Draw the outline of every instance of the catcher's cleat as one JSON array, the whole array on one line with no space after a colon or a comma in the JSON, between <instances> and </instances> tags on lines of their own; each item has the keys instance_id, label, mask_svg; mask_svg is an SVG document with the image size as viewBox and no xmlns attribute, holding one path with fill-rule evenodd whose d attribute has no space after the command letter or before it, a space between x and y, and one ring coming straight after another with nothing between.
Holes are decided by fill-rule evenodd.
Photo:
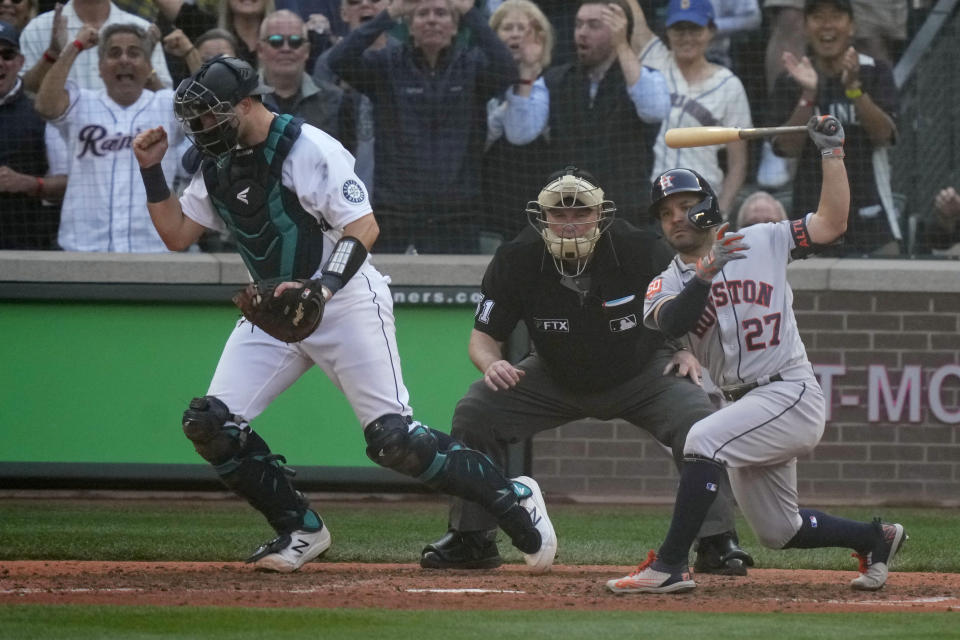
<instances>
[{"instance_id":1,"label":"catcher's cleat","mask_svg":"<svg viewBox=\"0 0 960 640\"><path fill-rule=\"evenodd\" d=\"M554 529L546 511L545 504L539 485L531 478L524 476L520 476L512 479L514 490L517 494L520 506L529 513L530 518L540 537L540 546L538 550L528 553L522 549L525 561L532 569L533 573L546 573L552 565L556 554L557 546L557 541Z\"/></svg>"},{"instance_id":2,"label":"catcher's cleat","mask_svg":"<svg viewBox=\"0 0 960 640\"><path fill-rule=\"evenodd\" d=\"M879 590L885 585L888 575L890 565L894 557L908 538L905 534L903 526L899 524L885 524L876 519L874 523L879 529L881 536L880 540L874 549L864 554L854 553L853 556L859 560L859 576L851 581L851 587L856 590L873 591Z\"/></svg>"},{"instance_id":3,"label":"catcher's cleat","mask_svg":"<svg viewBox=\"0 0 960 640\"><path fill-rule=\"evenodd\" d=\"M306 563L324 553L331 546L331 536L327 527L320 521L319 528L311 531L299 530L287 534L283 534L263 544L247 559L246 563L253 564L256 569L284 573L294 572Z\"/></svg>"},{"instance_id":4,"label":"catcher's cleat","mask_svg":"<svg viewBox=\"0 0 960 640\"><path fill-rule=\"evenodd\" d=\"M615 593L652 593L656 594L673 593L679 593L693 590L696 586L688 570L684 569L671 570L665 566L654 568L654 563L658 564L656 553L650 549L646 560L632 573L620 579L609 580L606 585L609 590Z\"/></svg>"},{"instance_id":5,"label":"catcher's cleat","mask_svg":"<svg viewBox=\"0 0 960 640\"><path fill-rule=\"evenodd\" d=\"M503 563L495 541L496 531L460 532L451 528L442 538L426 546L421 553L420 566L427 569L457 569L472 570L497 568Z\"/></svg>"},{"instance_id":6,"label":"catcher's cleat","mask_svg":"<svg viewBox=\"0 0 960 640\"><path fill-rule=\"evenodd\" d=\"M734 530L724 533L703 538L697 541L696 549L697 553L694 568L694 572L707 574L747 576L747 567L754 567L754 560L746 551L739 547L737 534Z\"/></svg>"}]
</instances>

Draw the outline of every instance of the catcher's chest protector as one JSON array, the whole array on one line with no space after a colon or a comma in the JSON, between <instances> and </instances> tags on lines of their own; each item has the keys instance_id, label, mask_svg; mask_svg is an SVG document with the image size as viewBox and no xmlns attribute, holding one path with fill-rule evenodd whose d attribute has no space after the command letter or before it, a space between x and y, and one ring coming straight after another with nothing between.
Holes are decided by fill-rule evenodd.
<instances>
[{"instance_id":1,"label":"catcher's chest protector","mask_svg":"<svg viewBox=\"0 0 960 640\"><path fill-rule=\"evenodd\" d=\"M205 160L202 167L205 184L215 209L235 236L241 256L254 279L260 282L274 282L311 278L320 264L323 252L323 231L329 228L304 210L296 194L281 184L283 162L299 136L303 119L282 115L274 119L267 140L242 154L225 154L216 161Z\"/></svg>"}]
</instances>

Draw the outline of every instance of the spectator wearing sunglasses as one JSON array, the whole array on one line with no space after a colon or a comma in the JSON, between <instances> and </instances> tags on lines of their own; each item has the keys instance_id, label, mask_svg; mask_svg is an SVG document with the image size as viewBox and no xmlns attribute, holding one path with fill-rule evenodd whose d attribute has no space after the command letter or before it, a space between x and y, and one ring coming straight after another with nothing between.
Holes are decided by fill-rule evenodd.
<instances>
[{"instance_id":1,"label":"spectator wearing sunglasses","mask_svg":"<svg viewBox=\"0 0 960 640\"><path fill-rule=\"evenodd\" d=\"M44 142L44 122L34 110L32 102L23 89L23 81L17 76L25 63L19 48L19 32L12 24L0 21L0 249L52 249L59 221L59 207L45 206L41 199L60 200L66 185L66 175L48 176Z\"/></svg>"},{"instance_id":2,"label":"spectator wearing sunglasses","mask_svg":"<svg viewBox=\"0 0 960 640\"><path fill-rule=\"evenodd\" d=\"M302 117L308 123L331 135L352 152L355 146L355 129L354 112L343 100L344 94L340 88L329 82L315 82L305 70L310 48L305 23L301 17L289 10L279 10L267 16L262 23L257 47L263 79L274 91L263 96L263 103L270 110Z\"/></svg>"},{"instance_id":3,"label":"spectator wearing sunglasses","mask_svg":"<svg viewBox=\"0 0 960 640\"><path fill-rule=\"evenodd\" d=\"M376 249L386 253L479 253L479 226L482 203L480 163L486 136L486 101L503 93L515 79L518 71L508 47L498 38L472 0L394 0L381 13L352 32L330 51L330 69L373 101L375 129L390 134L376 136L374 205L381 231ZM397 18L405 20L411 39L402 46L367 50L382 34L393 27ZM458 28L470 28L470 41L455 38Z\"/></svg>"}]
</instances>

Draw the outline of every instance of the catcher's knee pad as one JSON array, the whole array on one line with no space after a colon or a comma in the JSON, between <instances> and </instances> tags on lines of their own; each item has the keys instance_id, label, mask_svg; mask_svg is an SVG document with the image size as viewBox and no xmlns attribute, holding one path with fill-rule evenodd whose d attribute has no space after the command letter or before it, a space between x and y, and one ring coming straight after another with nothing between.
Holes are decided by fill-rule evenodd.
<instances>
[{"instance_id":1,"label":"catcher's knee pad","mask_svg":"<svg viewBox=\"0 0 960 640\"><path fill-rule=\"evenodd\" d=\"M199 455L215 466L234 458L243 448L246 442L247 432L241 425L242 421L232 414L224 403L213 395L191 399L189 407L183 414L182 423L184 433L188 439L192 441Z\"/></svg>"},{"instance_id":2,"label":"catcher's knee pad","mask_svg":"<svg viewBox=\"0 0 960 640\"><path fill-rule=\"evenodd\" d=\"M413 477L418 477L427 471L435 459L439 448L438 441L433 431L419 424L411 430L412 418L397 414L386 414L365 427L364 434L367 443L366 454L375 463Z\"/></svg>"},{"instance_id":3,"label":"catcher's knee pad","mask_svg":"<svg viewBox=\"0 0 960 640\"><path fill-rule=\"evenodd\" d=\"M441 492L478 503L498 518L518 502L510 482L493 462L481 452L466 448L448 435L418 424L411 430L411 419L391 413L368 425L364 432L368 444L367 455L374 462L418 479Z\"/></svg>"}]
</instances>

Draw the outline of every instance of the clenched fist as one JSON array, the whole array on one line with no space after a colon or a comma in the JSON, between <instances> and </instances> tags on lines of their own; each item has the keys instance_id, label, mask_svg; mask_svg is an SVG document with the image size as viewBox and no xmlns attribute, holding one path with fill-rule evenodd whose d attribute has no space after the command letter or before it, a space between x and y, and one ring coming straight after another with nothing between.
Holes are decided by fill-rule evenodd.
<instances>
[{"instance_id":1,"label":"clenched fist","mask_svg":"<svg viewBox=\"0 0 960 640\"><path fill-rule=\"evenodd\" d=\"M168 148L168 140L166 132L162 126L140 132L136 137L132 144L134 153L141 168L147 168L159 164L162 160Z\"/></svg>"}]
</instances>

